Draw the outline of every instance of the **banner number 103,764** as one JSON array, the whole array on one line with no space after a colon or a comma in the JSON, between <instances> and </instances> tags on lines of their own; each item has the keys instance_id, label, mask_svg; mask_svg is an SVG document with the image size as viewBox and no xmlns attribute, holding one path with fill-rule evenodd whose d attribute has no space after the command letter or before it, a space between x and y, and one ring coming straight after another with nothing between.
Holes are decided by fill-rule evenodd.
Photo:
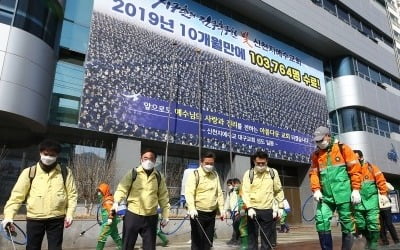
<instances>
[{"instance_id":1,"label":"banner number 103,764","mask_svg":"<svg viewBox=\"0 0 400 250\"><path fill-rule=\"evenodd\" d=\"M278 61L274 60L250 50L249 52L250 56L251 63L268 71L272 74L278 73L283 76L287 77L297 82L301 83L301 82L308 86L316 89L321 90L320 79L314 76L307 74L308 73L301 74L300 70L286 65Z\"/></svg>"}]
</instances>

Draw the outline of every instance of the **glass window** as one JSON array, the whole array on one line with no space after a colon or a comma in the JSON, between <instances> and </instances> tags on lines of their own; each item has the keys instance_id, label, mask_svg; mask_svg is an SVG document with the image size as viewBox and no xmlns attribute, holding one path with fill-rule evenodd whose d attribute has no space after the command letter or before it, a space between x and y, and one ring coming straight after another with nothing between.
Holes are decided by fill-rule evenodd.
<instances>
[{"instance_id":1,"label":"glass window","mask_svg":"<svg viewBox=\"0 0 400 250\"><path fill-rule=\"evenodd\" d=\"M391 83L390 78L385 75L381 74L381 81L382 83L386 83L390 85Z\"/></svg>"},{"instance_id":2,"label":"glass window","mask_svg":"<svg viewBox=\"0 0 400 250\"><path fill-rule=\"evenodd\" d=\"M89 28L73 23L70 21L64 20L62 30L60 44L61 47L67 48L70 50L86 54L88 46L89 34Z\"/></svg>"},{"instance_id":3,"label":"glass window","mask_svg":"<svg viewBox=\"0 0 400 250\"><path fill-rule=\"evenodd\" d=\"M399 133L400 135L400 126L398 124L391 122L389 122L390 129L390 133L391 132Z\"/></svg>"},{"instance_id":4,"label":"glass window","mask_svg":"<svg viewBox=\"0 0 400 250\"><path fill-rule=\"evenodd\" d=\"M348 24L350 24L350 17L348 12L341 7L339 6L337 6L338 15L339 19L347 23Z\"/></svg>"},{"instance_id":5,"label":"glass window","mask_svg":"<svg viewBox=\"0 0 400 250\"><path fill-rule=\"evenodd\" d=\"M361 74L361 78L362 77L366 79L369 80L369 75L368 66L365 64L357 60L357 67L359 75Z\"/></svg>"},{"instance_id":6,"label":"glass window","mask_svg":"<svg viewBox=\"0 0 400 250\"><path fill-rule=\"evenodd\" d=\"M360 19L359 21L356 17L355 18L352 14L351 17L351 23L352 27L358 30L362 30L361 25Z\"/></svg>"},{"instance_id":7,"label":"glass window","mask_svg":"<svg viewBox=\"0 0 400 250\"><path fill-rule=\"evenodd\" d=\"M2 23L6 24L11 25L13 16L13 13L7 12L9 11L5 11L1 9L0 10L0 23Z\"/></svg>"},{"instance_id":8,"label":"glass window","mask_svg":"<svg viewBox=\"0 0 400 250\"><path fill-rule=\"evenodd\" d=\"M92 13L93 5L93 0L84 0L86 1L78 0L69 0L66 2L64 18L75 23L85 27L89 27L90 25Z\"/></svg>"},{"instance_id":9,"label":"glass window","mask_svg":"<svg viewBox=\"0 0 400 250\"><path fill-rule=\"evenodd\" d=\"M9 12L14 12L16 0L0 0L0 9L5 10Z\"/></svg>"},{"instance_id":10,"label":"glass window","mask_svg":"<svg viewBox=\"0 0 400 250\"><path fill-rule=\"evenodd\" d=\"M380 77L379 73L375 70L371 68L369 68L370 72L371 81L375 83L380 82Z\"/></svg>"},{"instance_id":11,"label":"glass window","mask_svg":"<svg viewBox=\"0 0 400 250\"><path fill-rule=\"evenodd\" d=\"M329 113L330 122L330 126L332 133L337 134L339 133L339 128L338 130L339 125L338 118L337 120L337 115L336 111Z\"/></svg>"},{"instance_id":12,"label":"glass window","mask_svg":"<svg viewBox=\"0 0 400 250\"><path fill-rule=\"evenodd\" d=\"M378 126L377 117L374 115L367 113L365 115L367 130L367 131L372 133L379 134L378 131Z\"/></svg>"},{"instance_id":13,"label":"glass window","mask_svg":"<svg viewBox=\"0 0 400 250\"><path fill-rule=\"evenodd\" d=\"M382 118L378 118L378 126L379 130L383 130L384 131L389 132L389 125L388 121Z\"/></svg>"},{"instance_id":14,"label":"glass window","mask_svg":"<svg viewBox=\"0 0 400 250\"><path fill-rule=\"evenodd\" d=\"M372 31L371 27L367 26L369 25L363 24L363 32L369 37L373 37Z\"/></svg>"},{"instance_id":15,"label":"glass window","mask_svg":"<svg viewBox=\"0 0 400 250\"><path fill-rule=\"evenodd\" d=\"M353 61L354 61L352 57L345 57L343 58L339 58L332 61L332 65L333 77L337 77L347 75L353 75L355 74L354 67L355 69L354 65Z\"/></svg>"},{"instance_id":16,"label":"glass window","mask_svg":"<svg viewBox=\"0 0 400 250\"><path fill-rule=\"evenodd\" d=\"M52 47L58 44L58 41L59 23L63 15L61 7L56 0L50 1L39 1L19 0L17 5L17 9L14 21L13 26L20 28L40 38Z\"/></svg>"},{"instance_id":17,"label":"glass window","mask_svg":"<svg viewBox=\"0 0 400 250\"><path fill-rule=\"evenodd\" d=\"M82 66L77 65L61 61L57 62L53 91L53 93L58 93L78 97L82 96L84 77L84 70Z\"/></svg>"},{"instance_id":18,"label":"glass window","mask_svg":"<svg viewBox=\"0 0 400 250\"><path fill-rule=\"evenodd\" d=\"M393 41L388 39L389 38L383 37L382 38L384 43L391 47L393 46Z\"/></svg>"},{"instance_id":19,"label":"glass window","mask_svg":"<svg viewBox=\"0 0 400 250\"><path fill-rule=\"evenodd\" d=\"M339 111L339 112L341 120L341 132L360 131L362 131L362 125L361 112L355 109L343 109Z\"/></svg>"},{"instance_id":20,"label":"glass window","mask_svg":"<svg viewBox=\"0 0 400 250\"><path fill-rule=\"evenodd\" d=\"M323 3L324 9L325 9L331 13L332 14L336 16L337 15L336 12L336 4L330 0L324 0Z\"/></svg>"},{"instance_id":21,"label":"glass window","mask_svg":"<svg viewBox=\"0 0 400 250\"><path fill-rule=\"evenodd\" d=\"M397 89L400 90L400 83L396 81L393 81L392 79L392 86Z\"/></svg>"},{"instance_id":22,"label":"glass window","mask_svg":"<svg viewBox=\"0 0 400 250\"><path fill-rule=\"evenodd\" d=\"M23 29L41 38L42 38L44 31L43 25L46 20L47 15L49 10L43 4L41 0L36 2L32 1L18 1L18 7L14 23L15 26Z\"/></svg>"}]
</instances>

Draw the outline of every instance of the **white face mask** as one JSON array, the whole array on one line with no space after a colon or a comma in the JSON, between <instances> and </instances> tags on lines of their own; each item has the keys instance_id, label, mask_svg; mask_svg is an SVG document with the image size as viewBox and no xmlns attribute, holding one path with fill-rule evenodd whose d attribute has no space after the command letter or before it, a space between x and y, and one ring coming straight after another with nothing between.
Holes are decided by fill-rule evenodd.
<instances>
[{"instance_id":1,"label":"white face mask","mask_svg":"<svg viewBox=\"0 0 400 250\"><path fill-rule=\"evenodd\" d=\"M255 171L260 173L266 171L266 167L267 169L266 165L262 166L256 166L254 167Z\"/></svg>"},{"instance_id":2,"label":"white face mask","mask_svg":"<svg viewBox=\"0 0 400 250\"><path fill-rule=\"evenodd\" d=\"M212 165L204 165L203 168L206 172L211 172L213 170L214 166Z\"/></svg>"},{"instance_id":3,"label":"white face mask","mask_svg":"<svg viewBox=\"0 0 400 250\"><path fill-rule=\"evenodd\" d=\"M142 165L143 169L148 170L150 170L154 168L155 167L155 163L150 160L146 160L142 162Z\"/></svg>"},{"instance_id":4,"label":"white face mask","mask_svg":"<svg viewBox=\"0 0 400 250\"><path fill-rule=\"evenodd\" d=\"M40 157L41 155L41 159L40 159L43 164L47 166L52 165L55 161L56 163L57 157L53 156L46 156L41 154Z\"/></svg>"},{"instance_id":5,"label":"white face mask","mask_svg":"<svg viewBox=\"0 0 400 250\"><path fill-rule=\"evenodd\" d=\"M317 143L317 147L321 149L325 149L329 146L329 142L325 140L321 141L323 142Z\"/></svg>"}]
</instances>

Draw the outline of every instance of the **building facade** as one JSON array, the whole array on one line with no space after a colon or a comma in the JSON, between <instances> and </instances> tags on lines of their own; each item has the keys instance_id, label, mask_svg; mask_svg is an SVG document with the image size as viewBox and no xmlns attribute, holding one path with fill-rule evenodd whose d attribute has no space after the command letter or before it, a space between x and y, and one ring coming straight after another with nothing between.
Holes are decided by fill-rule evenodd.
<instances>
[{"instance_id":1,"label":"building facade","mask_svg":"<svg viewBox=\"0 0 400 250\"><path fill-rule=\"evenodd\" d=\"M159 166L167 177L171 197L178 198L184 168L198 162L200 153L210 149L217 153L217 168L223 180L234 177L242 178L244 171L250 167L250 155L257 149L267 150L270 155L269 165L277 169L292 207L291 222L302 222L302 206L311 194L308 183L309 153L313 148L310 138L313 130L320 125L329 125L333 133L353 148L362 150L367 160L378 165L396 188L400 187L395 181L400 175L398 152L400 146L400 85L398 55L398 14L395 1L362 0L328 0L216 1L206 0L152 1L148 3L138 0L114 1L80 0L50 1L9 0L0 2L0 164L0 175L5 181L0 184L7 191L0 195L0 206L4 203L20 170L37 160L35 144L45 137L55 138L62 142L66 153L62 157L67 165L83 145L89 153L101 148L103 158L112 151L116 166L114 184L131 168L139 164L140 150L146 146L157 150ZM141 106L134 106L138 98Z\"/></svg>"}]
</instances>

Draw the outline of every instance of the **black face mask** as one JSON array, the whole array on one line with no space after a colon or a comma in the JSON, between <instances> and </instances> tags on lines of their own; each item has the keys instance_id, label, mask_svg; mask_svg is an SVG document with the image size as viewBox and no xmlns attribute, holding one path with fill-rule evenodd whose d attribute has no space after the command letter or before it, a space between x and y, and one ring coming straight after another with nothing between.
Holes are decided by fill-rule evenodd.
<instances>
[{"instance_id":1,"label":"black face mask","mask_svg":"<svg viewBox=\"0 0 400 250\"><path fill-rule=\"evenodd\" d=\"M58 162L54 162L54 163L50 165L46 165L44 164L40 161L39 160L39 164L43 171L47 173L48 173L56 167L57 163Z\"/></svg>"}]
</instances>

